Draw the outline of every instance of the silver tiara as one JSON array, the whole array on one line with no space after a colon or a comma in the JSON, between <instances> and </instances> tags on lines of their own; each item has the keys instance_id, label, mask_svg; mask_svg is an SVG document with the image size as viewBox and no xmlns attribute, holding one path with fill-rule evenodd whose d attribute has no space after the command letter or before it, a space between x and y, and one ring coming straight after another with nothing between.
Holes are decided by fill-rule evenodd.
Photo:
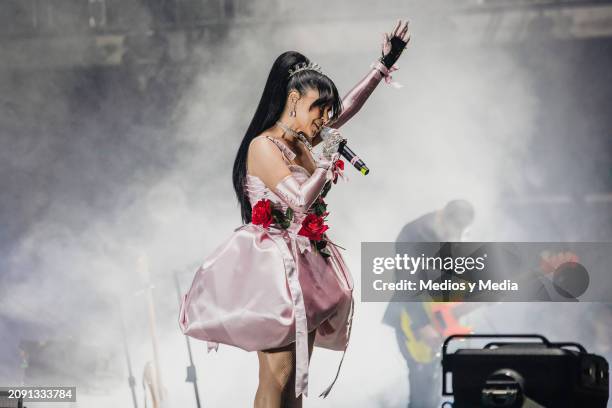
<instances>
[{"instance_id":1,"label":"silver tiara","mask_svg":"<svg viewBox=\"0 0 612 408\"><path fill-rule=\"evenodd\" d=\"M307 64L304 62L295 65L293 69L289 69L289 77L290 77L299 72L306 70L313 70L317 72L322 74L322 70L318 63L310 62Z\"/></svg>"}]
</instances>

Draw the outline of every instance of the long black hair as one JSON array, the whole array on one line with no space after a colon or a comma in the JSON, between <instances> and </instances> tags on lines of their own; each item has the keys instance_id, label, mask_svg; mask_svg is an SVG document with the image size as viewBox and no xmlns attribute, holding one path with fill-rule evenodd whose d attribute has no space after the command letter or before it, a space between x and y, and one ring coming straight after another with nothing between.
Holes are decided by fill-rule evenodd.
<instances>
[{"instance_id":1,"label":"long black hair","mask_svg":"<svg viewBox=\"0 0 612 408\"><path fill-rule=\"evenodd\" d=\"M289 77L289 70L294 69L297 64L311 62L303 55L294 51L287 51L279 56L275 61L271 69L262 94L259 104L237 152L233 168L233 183L236 195L240 205L242 221L248 224L251 220L251 206L244 188L246 176L246 168L248 148L251 141L265 130L273 126L280 117L285 107L288 94L293 88L303 95L309 89L319 90L319 97L311 106L331 107L332 119L336 118L341 111L342 106L338 91L332 80L326 76L314 70L303 70Z\"/></svg>"}]
</instances>

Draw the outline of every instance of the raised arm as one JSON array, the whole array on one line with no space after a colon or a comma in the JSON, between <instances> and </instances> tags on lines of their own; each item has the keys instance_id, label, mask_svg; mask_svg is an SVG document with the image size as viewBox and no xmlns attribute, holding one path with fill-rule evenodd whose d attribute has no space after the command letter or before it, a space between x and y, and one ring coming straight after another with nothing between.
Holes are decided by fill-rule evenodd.
<instances>
[{"instance_id":1,"label":"raised arm","mask_svg":"<svg viewBox=\"0 0 612 408\"><path fill-rule=\"evenodd\" d=\"M390 34L384 33L382 44L382 56L364 78L355 85L342 100L343 110L337 119L328 126L335 128L339 128L357 113L382 79L389 74L390 69L398 59L406 45L410 39L410 35L408 31L408 22L403 22L400 19Z\"/></svg>"},{"instance_id":2,"label":"raised arm","mask_svg":"<svg viewBox=\"0 0 612 408\"><path fill-rule=\"evenodd\" d=\"M344 97L342 100L343 110L336 120L328 126L338 129L343 125L358 112L372 93L379 83L389 71L381 62L377 62L376 67L370 70L363 79L358 82Z\"/></svg>"}]
</instances>

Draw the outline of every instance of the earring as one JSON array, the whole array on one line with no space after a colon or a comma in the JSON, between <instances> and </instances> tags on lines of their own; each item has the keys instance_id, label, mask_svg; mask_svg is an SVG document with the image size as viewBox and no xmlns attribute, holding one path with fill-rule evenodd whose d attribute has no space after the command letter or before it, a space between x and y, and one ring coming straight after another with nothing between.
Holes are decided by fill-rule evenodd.
<instances>
[{"instance_id":1,"label":"earring","mask_svg":"<svg viewBox=\"0 0 612 408\"><path fill-rule=\"evenodd\" d=\"M296 114L295 110L294 110L290 112L290 117L295 117L296 115Z\"/></svg>"}]
</instances>

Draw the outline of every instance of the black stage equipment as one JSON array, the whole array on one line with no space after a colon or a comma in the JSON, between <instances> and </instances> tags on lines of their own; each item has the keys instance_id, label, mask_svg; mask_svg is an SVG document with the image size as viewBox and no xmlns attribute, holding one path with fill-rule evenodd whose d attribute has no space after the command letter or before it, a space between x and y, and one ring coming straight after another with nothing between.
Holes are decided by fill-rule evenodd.
<instances>
[{"instance_id":1,"label":"black stage equipment","mask_svg":"<svg viewBox=\"0 0 612 408\"><path fill-rule=\"evenodd\" d=\"M587 352L582 345L573 342L553 343L541 335L531 334L509 335L479 334L477 335L454 335L447 338L442 347L442 366L443 374L442 395L454 397L453 408L495 407L514 408L606 408L609 394L609 367L605 358ZM512 342L496 341L488 343L482 348L468 348L458 349L453 353L447 353L449 342L459 339L516 339ZM449 390L449 377L453 388Z\"/></svg>"}]
</instances>

